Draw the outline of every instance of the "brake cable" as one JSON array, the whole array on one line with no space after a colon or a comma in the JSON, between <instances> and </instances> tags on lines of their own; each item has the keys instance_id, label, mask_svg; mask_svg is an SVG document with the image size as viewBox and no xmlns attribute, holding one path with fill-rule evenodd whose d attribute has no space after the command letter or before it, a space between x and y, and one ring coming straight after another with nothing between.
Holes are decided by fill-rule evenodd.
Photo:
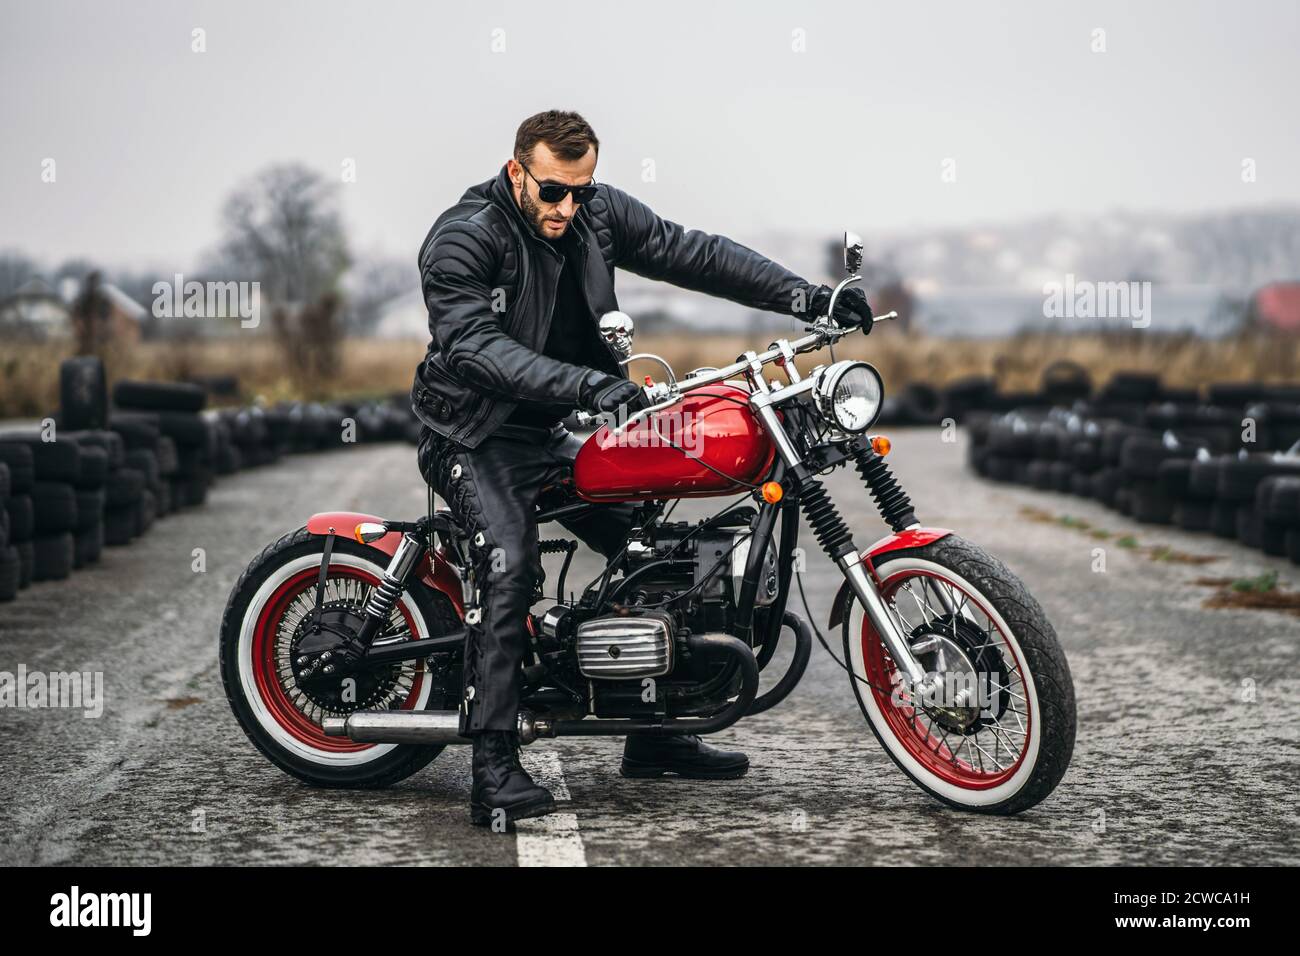
<instances>
[{"instance_id":1,"label":"brake cable","mask_svg":"<svg viewBox=\"0 0 1300 956\"><path fill-rule=\"evenodd\" d=\"M607 563L604 569L593 578L580 592L585 596L598 580L603 582L596 606L598 608L603 599L608 586L608 579L612 575L616 561L622 559L632 542L634 535L629 534L628 540L616 554L607 558ZM647 520L638 529L636 536L644 533L660 516L661 511L664 520L670 517L681 499L675 499L665 512L662 505L654 509Z\"/></svg>"},{"instance_id":2,"label":"brake cable","mask_svg":"<svg viewBox=\"0 0 1300 956\"><path fill-rule=\"evenodd\" d=\"M730 482L755 490L759 489L762 485L749 482L723 472L675 443L660 432L657 420L653 414L647 417L654 433L662 441L670 447L681 452L685 456L692 459L710 471ZM739 404L743 404L747 407L749 403L740 403L739 400L734 400Z\"/></svg>"},{"instance_id":3,"label":"brake cable","mask_svg":"<svg viewBox=\"0 0 1300 956\"><path fill-rule=\"evenodd\" d=\"M865 685L878 693L884 693L893 698L894 688L879 688L864 677L860 676L834 653L821 631L817 626L806 596L801 577L796 574L796 580L809 625L821 645L836 664L856 681Z\"/></svg>"},{"instance_id":4,"label":"brake cable","mask_svg":"<svg viewBox=\"0 0 1300 956\"><path fill-rule=\"evenodd\" d=\"M639 609L647 609L659 607L674 603L690 596L709 583L734 551L743 543L748 542L755 532L750 531L733 544L727 551L720 556L710 570L701 580L686 590L676 594L667 599L650 604L640 604L634 606Z\"/></svg>"}]
</instances>

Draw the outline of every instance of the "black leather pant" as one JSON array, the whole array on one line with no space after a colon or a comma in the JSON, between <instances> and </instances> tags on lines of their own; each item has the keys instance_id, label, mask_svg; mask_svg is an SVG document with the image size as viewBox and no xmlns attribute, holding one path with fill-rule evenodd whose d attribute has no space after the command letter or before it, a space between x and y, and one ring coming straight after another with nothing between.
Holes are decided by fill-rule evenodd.
<instances>
[{"instance_id":1,"label":"black leather pant","mask_svg":"<svg viewBox=\"0 0 1300 956\"><path fill-rule=\"evenodd\" d=\"M520 669L527 645L526 618L544 574L538 551L537 500L543 488L569 475L582 441L560 426L552 430L506 424L472 449L448 441L426 427L422 430L418 448L419 469L469 535L476 594L466 605L468 638L466 646L461 732L516 731L520 692ZM631 504L600 505L579 517L560 522L581 541L606 556L616 554L626 542L633 515Z\"/></svg>"}]
</instances>

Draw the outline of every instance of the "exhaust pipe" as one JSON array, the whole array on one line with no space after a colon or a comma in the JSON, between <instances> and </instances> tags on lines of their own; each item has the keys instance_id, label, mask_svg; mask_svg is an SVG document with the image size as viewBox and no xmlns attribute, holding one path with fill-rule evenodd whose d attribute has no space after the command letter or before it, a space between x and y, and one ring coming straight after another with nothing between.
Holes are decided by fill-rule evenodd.
<instances>
[{"instance_id":1,"label":"exhaust pipe","mask_svg":"<svg viewBox=\"0 0 1300 956\"><path fill-rule=\"evenodd\" d=\"M470 744L470 739L459 734L460 716L457 711L362 711L343 717L326 717L322 722L322 729L327 736L344 737L359 743L437 744Z\"/></svg>"},{"instance_id":2,"label":"exhaust pipe","mask_svg":"<svg viewBox=\"0 0 1300 956\"><path fill-rule=\"evenodd\" d=\"M460 734L460 715L458 711L362 711L343 717L326 717L322 722L322 729L327 736L344 737L359 743L386 743L432 745L467 745L473 743L471 739ZM531 744L546 729L528 713L519 713L520 743Z\"/></svg>"}]
</instances>

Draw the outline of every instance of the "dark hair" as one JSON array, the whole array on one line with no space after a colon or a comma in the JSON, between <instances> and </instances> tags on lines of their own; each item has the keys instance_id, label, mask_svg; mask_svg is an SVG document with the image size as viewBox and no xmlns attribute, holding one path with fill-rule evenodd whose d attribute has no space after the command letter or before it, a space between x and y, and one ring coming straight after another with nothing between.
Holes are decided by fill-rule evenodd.
<instances>
[{"instance_id":1,"label":"dark hair","mask_svg":"<svg viewBox=\"0 0 1300 956\"><path fill-rule=\"evenodd\" d=\"M592 128L580 114L571 111L549 110L534 115L524 120L518 128L514 148L515 160L526 163L531 160L534 147L538 142L542 142L561 159L573 161L583 158L589 147L594 147L598 155L599 142Z\"/></svg>"}]
</instances>

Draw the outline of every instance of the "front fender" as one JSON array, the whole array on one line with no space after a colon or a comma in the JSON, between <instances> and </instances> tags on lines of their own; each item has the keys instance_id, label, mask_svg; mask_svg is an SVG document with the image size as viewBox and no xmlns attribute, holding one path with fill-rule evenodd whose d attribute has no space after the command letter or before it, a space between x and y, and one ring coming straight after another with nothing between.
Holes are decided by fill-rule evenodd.
<instances>
[{"instance_id":1,"label":"front fender","mask_svg":"<svg viewBox=\"0 0 1300 956\"><path fill-rule=\"evenodd\" d=\"M914 528L887 535L876 542L862 553L862 559L873 579L879 582L874 563L880 556L891 551L923 547L953 533L951 530L938 528ZM828 624L831 629L837 628L843 623L851 598L851 592L847 580L841 586L834 598Z\"/></svg>"},{"instance_id":2,"label":"front fender","mask_svg":"<svg viewBox=\"0 0 1300 956\"><path fill-rule=\"evenodd\" d=\"M414 572L426 585L447 594L459 617L464 616L463 593L460 578L440 550L431 554L426 554ZM307 531L317 535L335 535L356 541L354 532L357 525L364 522L383 523L383 518L365 513L349 512L326 512L312 515L307 522ZM395 552L402 538L401 532L390 531L381 538L367 544L391 557Z\"/></svg>"}]
</instances>

